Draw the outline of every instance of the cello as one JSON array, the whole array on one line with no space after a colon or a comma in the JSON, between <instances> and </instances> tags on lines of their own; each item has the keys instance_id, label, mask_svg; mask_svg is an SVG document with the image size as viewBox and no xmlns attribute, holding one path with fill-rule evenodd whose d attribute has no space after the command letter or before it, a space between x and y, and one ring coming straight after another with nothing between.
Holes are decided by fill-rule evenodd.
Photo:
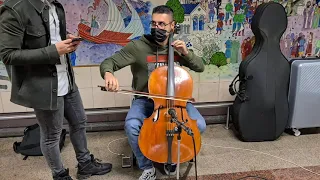
<instances>
[{"instance_id":1,"label":"cello","mask_svg":"<svg viewBox=\"0 0 320 180\"><path fill-rule=\"evenodd\" d=\"M175 163L177 164L189 161L195 157L199 153L201 146L201 136L197 126L197 122L189 117L186 108L187 102L178 100L158 98L154 96L154 111L152 115L144 120L139 137L138 142L141 152L149 159L155 162L168 164ZM174 50L171 44L173 41L173 34L178 31L179 28L176 24L174 32L170 32L169 37L169 41L168 64L157 68L151 73L148 82L149 93L156 94L165 95L169 97L181 97L187 99L192 99L193 81L191 75L181 67L174 65Z\"/></svg>"},{"instance_id":2,"label":"cello","mask_svg":"<svg viewBox=\"0 0 320 180\"><path fill-rule=\"evenodd\" d=\"M175 66L174 61L174 50L171 44L173 41L173 35L178 32L180 26L176 24L173 32L169 32L169 40L168 61L167 65L159 67L152 71L148 80L148 87L149 93L125 90L119 90L125 94L129 94L131 93L145 96L152 97L154 104L154 110L152 115L144 120L138 139L138 144L143 155L154 162L161 163L166 163L170 165L173 163L177 164L177 179L179 179L179 164L192 160L194 158L196 163L196 156L199 152L201 147L201 135L197 125L197 121L190 118L186 109L187 102L192 102L193 80L190 74L186 70L179 66ZM195 162L195 173L197 178L197 168ZM102 90L106 91L105 87L99 86Z\"/></svg>"}]
</instances>

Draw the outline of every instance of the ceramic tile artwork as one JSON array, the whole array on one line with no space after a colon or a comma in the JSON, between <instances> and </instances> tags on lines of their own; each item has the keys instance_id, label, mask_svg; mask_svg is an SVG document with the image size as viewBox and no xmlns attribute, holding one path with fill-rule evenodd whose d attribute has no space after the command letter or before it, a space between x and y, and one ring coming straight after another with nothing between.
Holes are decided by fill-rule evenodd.
<instances>
[{"instance_id":1,"label":"ceramic tile artwork","mask_svg":"<svg viewBox=\"0 0 320 180\"><path fill-rule=\"evenodd\" d=\"M209 70L213 72L218 72L223 79L228 79L232 78L239 64L251 51L254 42L254 38L250 28L251 20L257 6L266 1L248 0L222 0L221 5L218 4L218 0L167 0L177 8L183 8L185 14L178 14L178 22L181 26L181 32L178 37L186 42L189 49L192 49L197 55L202 56L208 67L215 66ZM74 54L72 60L75 66L88 65L97 65L104 59L112 55L118 51L130 41L139 38L141 35L150 33L150 24L152 8L158 5L168 3L165 1L159 1L153 0L149 1L131 0L93 0L89 1L85 0L61 0L66 10L68 26L69 31L84 38L85 40ZM318 30L320 11L317 5L318 0L310 1L306 0L302 0L290 7L291 0L275 0L284 6L289 15L287 32L286 30L281 41L281 48L286 57L295 57L307 54L318 54L320 48L317 49L319 29ZM304 47L299 46L299 49L295 55L297 41L304 45ZM291 49L292 53L288 53L288 48ZM218 56L222 53L223 56Z\"/></svg>"},{"instance_id":2,"label":"ceramic tile artwork","mask_svg":"<svg viewBox=\"0 0 320 180\"><path fill-rule=\"evenodd\" d=\"M71 54L71 61L74 67L77 81L81 94L86 99L84 107L100 107L127 106L129 98L124 95L117 95L99 91L98 84L103 84L103 80L100 75L99 66L101 62L123 48L128 42L139 38L144 34L150 33L150 26L151 14L153 7L167 3L172 5L174 10L182 8L184 13L176 13L176 18L182 29L176 38L185 41L189 49L202 58L205 65L205 70L202 74L189 71L194 81L194 96L200 101L221 101L234 99L227 90L230 83L237 74L239 65L250 53L253 47L255 39L250 26L253 15L257 6L269 0L222 0L221 5L218 0L101 0L58 0L63 4L66 14L67 30L75 35L80 36L84 39L76 51ZM288 26L280 41L280 48L285 57L290 58L308 55L320 55L320 0L273 0L284 6L288 16ZM11 88L7 72L3 64L0 64L0 92L10 92ZM130 68L128 67L115 73L123 87L130 87L132 78ZM5 96L2 100L3 107L0 111L6 112L11 105L9 98ZM110 99L106 102L102 97ZM0 0L1 5L4 0Z\"/></svg>"}]
</instances>

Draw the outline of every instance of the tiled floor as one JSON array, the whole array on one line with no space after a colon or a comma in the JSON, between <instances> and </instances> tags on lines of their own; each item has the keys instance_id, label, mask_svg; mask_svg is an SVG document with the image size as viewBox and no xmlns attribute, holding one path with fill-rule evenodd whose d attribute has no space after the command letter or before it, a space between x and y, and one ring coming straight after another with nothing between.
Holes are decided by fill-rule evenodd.
<instances>
[{"instance_id":1,"label":"tiled floor","mask_svg":"<svg viewBox=\"0 0 320 180\"><path fill-rule=\"evenodd\" d=\"M281 180L294 179L301 180L320 179L320 175L316 175L301 168L295 168L299 166L307 167L312 171L320 173L320 167L308 167L311 166L320 166L320 134L316 134L302 135L297 137L285 134L275 141L269 142L256 142L254 143L242 142L235 138L231 130L225 130L222 125L209 125L203 136L201 151L197 157L198 174L199 180L204 179L228 179L233 180L237 179L252 180L270 179ZM98 158L104 161L108 161L113 163L113 168L112 172L104 176L100 176L89 178L93 180L100 180L104 179L121 180L138 179L141 171L136 168L121 168L121 157L115 154L122 153L130 156L130 149L123 131L88 133L88 143L90 151ZM13 180L27 179L38 180L51 179L50 173L43 157L29 157L26 161L22 160L23 156L15 153L12 148L13 142L22 140L19 138L4 138L0 140L0 167L1 171L0 176L0 180L15 179ZM76 165L75 154L68 137L66 140L65 147L62 151L62 156L65 167L70 168L71 175L75 178L76 170ZM180 173L191 178L195 175L193 165L189 170L187 163L181 165ZM167 178L158 171L158 179ZM247 177L248 175L261 177Z\"/></svg>"},{"instance_id":2,"label":"tiled floor","mask_svg":"<svg viewBox=\"0 0 320 180\"><path fill-rule=\"evenodd\" d=\"M308 167L306 168L318 174L310 173L305 170L300 168L291 168L279 169L265 170L255 171L241 172L224 174L220 174L208 175L198 176L198 180L320 180L319 176L320 170L320 166L311 166L313 167ZM191 176L193 177L183 177L183 179L190 180L195 180L195 176ZM165 178L165 180L173 180L176 178Z\"/></svg>"}]
</instances>

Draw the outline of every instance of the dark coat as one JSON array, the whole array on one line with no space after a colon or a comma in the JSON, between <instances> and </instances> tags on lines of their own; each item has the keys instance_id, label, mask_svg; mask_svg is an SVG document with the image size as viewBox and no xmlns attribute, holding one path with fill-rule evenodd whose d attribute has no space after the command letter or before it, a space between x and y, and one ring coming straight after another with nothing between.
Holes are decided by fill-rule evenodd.
<instances>
[{"instance_id":1,"label":"dark coat","mask_svg":"<svg viewBox=\"0 0 320 180\"><path fill-rule=\"evenodd\" d=\"M60 64L60 59L56 47L50 43L49 14L49 6L45 5L41 0L9 0L4 2L0 9L0 58L5 65L12 85L11 96L11 102L20 105L31 108L50 110L57 110L57 95L58 81L56 68L55 64ZM66 39L66 24L65 13L62 5L55 0L54 2L60 23L60 33L62 41ZM67 55L68 69L70 76L71 91L78 90L75 82L73 70L70 61L69 55Z\"/></svg>"}]
</instances>

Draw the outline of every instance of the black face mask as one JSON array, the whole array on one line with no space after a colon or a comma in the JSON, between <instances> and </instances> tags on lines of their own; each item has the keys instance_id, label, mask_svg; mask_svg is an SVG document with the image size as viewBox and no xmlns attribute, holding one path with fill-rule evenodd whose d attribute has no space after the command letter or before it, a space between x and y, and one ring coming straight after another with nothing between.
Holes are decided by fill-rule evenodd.
<instances>
[{"instance_id":1,"label":"black face mask","mask_svg":"<svg viewBox=\"0 0 320 180\"><path fill-rule=\"evenodd\" d=\"M167 34L167 31L163 29L153 28L151 28L151 34L154 40L158 42L160 42L160 43L165 41L167 37L166 32Z\"/></svg>"}]
</instances>

